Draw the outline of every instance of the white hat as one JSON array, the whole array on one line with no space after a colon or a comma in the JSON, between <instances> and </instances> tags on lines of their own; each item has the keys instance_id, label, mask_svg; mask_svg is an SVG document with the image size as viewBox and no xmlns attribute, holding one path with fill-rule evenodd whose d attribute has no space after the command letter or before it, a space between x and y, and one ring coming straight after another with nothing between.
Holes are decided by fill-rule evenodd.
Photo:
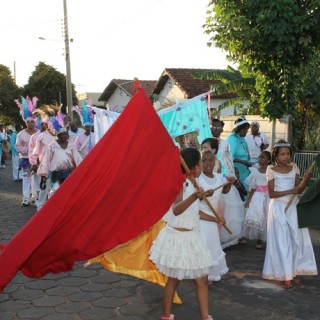
<instances>
[{"instance_id":1,"label":"white hat","mask_svg":"<svg viewBox=\"0 0 320 320\"><path fill-rule=\"evenodd\" d=\"M243 117L239 118L234 122L234 127L238 127L244 124L249 124L247 120Z\"/></svg>"}]
</instances>

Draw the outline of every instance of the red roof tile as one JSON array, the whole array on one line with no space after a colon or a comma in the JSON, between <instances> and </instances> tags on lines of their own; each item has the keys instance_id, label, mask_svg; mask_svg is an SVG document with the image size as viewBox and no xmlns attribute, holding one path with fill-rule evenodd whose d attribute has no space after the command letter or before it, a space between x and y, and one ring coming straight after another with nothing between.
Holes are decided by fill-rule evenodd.
<instances>
[{"instance_id":1,"label":"red roof tile","mask_svg":"<svg viewBox=\"0 0 320 320\"><path fill-rule=\"evenodd\" d=\"M112 94L116 89L118 87L122 88L129 96L132 96L132 93L134 88L134 84L135 80L115 79L113 79L105 89L99 98L98 101L108 101ZM142 87L146 92L149 97L152 95L154 89L157 82L158 81L152 80L139 80Z\"/></svg>"},{"instance_id":2,"label":"red roof tile","mask_svg":"<svg viewBox=\"0 0 320 320\"><path fill-rule=\"evenodd\" d=\"M187 98L189 99L199 95L203 93L210 92L212 85L221 81L215 80L202 80L194 79L193 75L199 73L211 72L211 69L196 69L174 68L166 68L163 72L155 87L154 92L156 94L160 94L161 91L169 78L173 79L178 87L185 93ZM211 94L212 97L217 98L225 98L229 99L235 97L235 94L229 94L219 95Z\"/></svg>"}]
</instances>

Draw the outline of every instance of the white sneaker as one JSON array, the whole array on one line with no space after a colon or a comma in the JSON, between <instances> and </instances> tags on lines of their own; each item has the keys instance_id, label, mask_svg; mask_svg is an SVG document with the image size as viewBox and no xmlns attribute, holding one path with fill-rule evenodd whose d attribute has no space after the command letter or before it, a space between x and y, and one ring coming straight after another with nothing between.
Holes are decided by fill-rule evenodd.
<instances>
[{"instance_id":1,"label":"white sneaker","mask_svg":"<svg viewBox=\"0 0 320 320\"><path fill-rule=\"evenodd\" d=\"M24 200L22 203L22 206L29 206L29 201L28 200Z\"/></svg>"},{"instance_id":2,"label":"white sneaker","mask_svg":"<svg viewBox=\"0 0 320 320\"><path fill-rule=\"evenodd\" d=\"M35 197L31 197L30 199L30 203L31 205L35 205L36 204L37 198Z\"/></svg>"}]
</instances>

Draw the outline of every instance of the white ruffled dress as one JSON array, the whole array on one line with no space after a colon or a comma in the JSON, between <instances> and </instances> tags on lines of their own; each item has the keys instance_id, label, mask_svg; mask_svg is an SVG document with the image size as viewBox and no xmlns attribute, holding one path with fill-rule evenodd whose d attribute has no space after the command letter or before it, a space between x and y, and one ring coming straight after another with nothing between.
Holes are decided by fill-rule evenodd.
<instances>
[{"instance_id":1,"label":"white ruffled dress","mask_svg":"<svg viewBox=\"0 0 320 320\"><path fill-rule=\"evenodd\" d=\"M249 187L251 189L256 189L252 197L248 208L246 212L244 223L243 236L249 239L254 240L260 239L261 240L266 241L267 235L267 219L269 203L270 199L268 193L268 189L266 173L262 173L256 168L250 168L251 173L245 181L245 182Z\"/></svg>"},{"instance_id":2,"label":"white ruffled dress","mask_svg":"<svg viewBox=\"0 0 320 320\"><path fill-rule=\"evenodd\" d=\"M223 207L224 217L227 225L233 233L229 234L223 227L221 230L220 237L221 245L223 249L228 247L234 245L238 244L239 240L242 236L244 219L245 217L244 203L241 199L239 192L233 184L229 192L221 195L221 199L220 203L222 203Z\"/></svg>"},{"instance_id":3,"label":"white ruffled dress","mask_svg":"<svg viewBox=\"0 0 320 320\"><path fill-rule=\"evenodd\" d=\"M317 270L316 263L312 243L310 237L308 228L299 228L298 224L296 204L292 203L285 213L286 205L291 197L291 195L287 195L279 198L274 198L270 199L267 227L267 242L265 259L263 268L262 277L266 279L283 281L287 280L291 280L298 275L317 275ZM275 191L283 191L293 189L295 185L295 177L299 169L294 166L290 172L285 174L279 173L273 170L271 165L267 167L267 181L274 180L274 185Z\"/></svg>"},{"instance_id":4,"label":"white ruffled dress","mask_svg":"<svg viewBox=\"0 0 320 320\"><path fill-rule=\"evenodd\" d=\"M169 277L179 279L196 279L208 275L210 267L214 265L213 257L202 238L200 233L199 222L199 200L196 200L193 204L186 209L182 214L176 216L171 212L166 215L167 225L163 228L154 242L149 252L150 258L155 264L159 271ZM184 182L183 200L196 191L190 182ZM182 228L189 229L192 231L179 231L174 228Z\"/></svg>"},{"instance_id":5,"label":"white ruffled dress","mask_svg":"<svg viewBox=\"0 0 320 320\"><path fill-rule=\"evenodd\" d=\"M200 220L200 227L201 235L206 244L210 251L214 261L214 265L210 268L208 278L211 281L219 281L222 275L226 274L229 270L227 266L226 261L225 254L221 247L220 240L219 232L217 223L203 220ZM214 177L210 178L203 174L199 175L198 181L199 185L205 190L213 189L227 182L226 178L225 178L220 174L214 172ZM222 188L221 188L214 191L214 193L211 197L207 197L213 207L213 208L217 209L220 196L222 192ZM206 201L200 201L199 210L211 216L214 216L214 214L205 202Z\"/></svg>"}]
</instances>

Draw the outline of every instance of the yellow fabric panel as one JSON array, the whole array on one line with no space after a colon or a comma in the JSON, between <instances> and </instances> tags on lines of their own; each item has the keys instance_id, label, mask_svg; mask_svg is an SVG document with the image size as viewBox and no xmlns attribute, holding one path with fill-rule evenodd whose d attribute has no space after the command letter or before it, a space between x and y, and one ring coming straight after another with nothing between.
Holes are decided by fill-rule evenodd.
<instances>
[{"instance_id":1,"label":"yellow fabric panel","mask_svg":"<svg viewBox=\"0 0 320 320\"><path fill-rule=\"evenodd\" d=\"M129 275L154 283L156 283L164 287L166 283L167 277L158 271L158 270L154 264L149 258L149 251L153 242L156 238L161 230L167 223L161 219L159 222L135 238L124 244L116 247L116 248L88 261L85 266L95 263L100 263L105 268L110 271ZM173 303L181 304L182 302L177 293L175 294Z\"/></svg>"}]
</instances>

